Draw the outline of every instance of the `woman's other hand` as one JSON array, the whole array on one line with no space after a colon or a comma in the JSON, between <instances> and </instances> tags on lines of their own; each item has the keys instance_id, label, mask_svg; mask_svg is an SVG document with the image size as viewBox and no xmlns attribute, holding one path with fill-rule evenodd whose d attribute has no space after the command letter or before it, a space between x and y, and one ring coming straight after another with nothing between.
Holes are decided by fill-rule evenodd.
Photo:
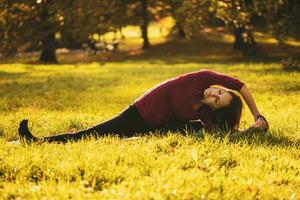
<instances>
[{"instance_id":1,"label":"woman's other hand","mask_svg":"<svg viewBox=\"0 0 300 200\"><path fill-rule=\"evenodd\" d=\"M266 119L262 115L259 115L255 116L255 122L254 127L262 130L268 130L269 126L269 125Z\"/></svg>"}]
</instances>

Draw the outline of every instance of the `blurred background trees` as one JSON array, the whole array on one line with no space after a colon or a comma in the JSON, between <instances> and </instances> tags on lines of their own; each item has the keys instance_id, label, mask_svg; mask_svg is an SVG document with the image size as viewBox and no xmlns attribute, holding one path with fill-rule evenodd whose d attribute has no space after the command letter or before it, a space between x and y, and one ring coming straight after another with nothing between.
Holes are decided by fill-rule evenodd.
<instances>
[{"instance_id":1,"label":"blurred background trees","mask_svg":"<svg viewBox=\"0 0 300 200\"><path fill-rule=\"evenodd\" d=\"M300 0L276 0L278 1L270 0L260 1L256 0L254 4L258 14L265 19L267 23L268 29L279 42L281 42L288 37L300 38Z\"/></svg>"},{"instance_id":2,"label":"blurred background trees","mask_svg":"<svg viewBox=\"0 0 300 200\"><path fill-rule=\"evenodd\" d=\"M40 57L40 61L45 62L57 62L55 50L62 47L72 49L81 48L83 43L93 38L95 34L100 36L108 32L116 32L129 25L139 26L141 31L141 36L143 40L143 49L149 48L150 44L148 36L148 27L150 22L158 22L166 17L171 17L175 20L175 24L171 33L173 37L177 37L187 39L197 39L201 30L208 27L222 27L228 31L234 38L233 48L239 50L245 55L255 55L259 52L253 33L257 28L267 33L271 33L281 44L288 37L300 38L300 4L298 0L267 0L263 1L255 0L137 0L103 0L99 1L91 0L66 0L62 1L46 0L0 0L0 57L5 57L12 56L21 51L41 51Z\"/></svg>"}]
</instances>

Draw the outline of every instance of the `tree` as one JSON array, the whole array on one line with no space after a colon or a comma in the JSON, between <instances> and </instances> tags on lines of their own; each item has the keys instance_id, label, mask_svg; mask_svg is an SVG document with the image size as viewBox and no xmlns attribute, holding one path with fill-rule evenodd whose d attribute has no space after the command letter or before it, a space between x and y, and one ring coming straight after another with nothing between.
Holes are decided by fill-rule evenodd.
<instances>
[{"instance_id":1,"label":"tree","mask_svg":"<svg viewBox=\"0 0 300 200\"><path fill-rule=\"evenodd\" d=\"M160 0L164 6L164 12L160 12L162 16L172 16L175 20L175 27L174 25L175 33L181 38L194 38L199 37L199 32L203 27L207 26L214 25L221 21L217 19L215 11L212 7L212 1L208 0L187 0L183 1L179 0Z\"/></svg>"},{"instance_id":2,"label":"tree","mask_svg":"<svg viewBox=\"0 0 300 200\"><path fill-rule=\"evenodd\" d=\"M254 5L259 15L265 18L269 27L269 29L275 38L281 43L288 37L293 37L299 39L300 37L300 11L299 13L300 7L300 1L296 0L269 0L261 1L255 0Z\"/></svg>"},{"instance_id":3,"label":"tree","mask_svg":"<svg viewBox=\"0 0 300 200\"><path fill-rule=\"evenodd\" d=\"M171 16L175 19L175 24L174 28L175 32L178 36L178 37L183 39L187 37L186 34L184 24L185 24L186 14L186 7L183 7L183 1L179 0L162 0L162 3L164 7L164 12L162 12L159 14L163 16L160 17Z\"/></svg>"},{"instance_id":4,"label":"tree","mask_svg":"<svg viewBox=\"0 0 300 200\"><path fill-rule=\"evenodd\" d=\"M100 1L86 0L68 0L55 2L54 0L29 0L25 1L11 0L1 0L0 20L1 30L4 40L0 42L1 48L0 55L5 56L14 55L19 47L27 46L31 50L41 50L40 61L45 62L57 62L55 51L58 46L73 48L77 48L93 34L102 34L110 30L114 26L112 21L114 14L115 4L117 1L104 0Z\"/></svg>"},{"instance_id":5,"label":"tree","mask_svg":"<svg viewBox=\"0 0 300 200\"><path fill-rule=\"evenodd\" d=\"M18 7L12 4L12 3L13 2L1 0L3 1L0 1L0 39L1 37L0 44L0 57L7 57L16 53L17 51L17 45L21 42L19 37L17 35L21 34L22 26L20 26L20 21L22 16L21 16L17 14L19 9Z\"/></svg>"},{"instance_id":6,"label":"tree","mask_svg":"<svg viewBox=\"0 0 300 200\"><path fill-rule=\"evenodd\" d=\"M257 52L257 46L254 38L252 33L253 27L251 20L252 17L256 15L253 9L253 4L252 0L214 0L212 4L213 8L216 12L216 16L223 21L227 28L233 35L235 39L233 47L236 49L241 50L243 54L248 55L255 55Z\"/></svg>"},{"instance_id":7,"label":"tree","mask_svg":"<svg viewBox=\"0 0 300 200\"><path fill-rule=\"evenodd\" d=\"M114 30L115 25L113 23L113 18L118 15L113 13L118 12L117 8L119 8L114 5L116 1L112 1L106 0L98 1L88 0L90 1L82 0L67 0L70 2L66 4L65 2L60 4L61 14L60 12L61 24L59 31L61 33L61 37L60 42L62 46L69 48L80 48L84 42L91 38L93 34L101 35L109 31ZM117 17L121 18L120 16Z\"/></svg>"},{"instance_id":8,"label":"tree","mask_svg":"<svg viewBox=\"0 0 300 200\"><path fill-rule=\"evenodd\" d=\"M36 29L34 29L34 31L39 37L40 35L41 46L41 50L40 61L45 62L51 62L56 63L57 61L55 52L56 48L55 34L57 31L58 27L58 21L55 16L55 10L54 0L44 0L37 4L36 7L37 20Z\"/></svg>"},{"instance_id":9,"label":"tree","mask_svg":"<svg viewBox=\"0 0 300 200\"><path fill-rule=\"evenodd\" d=\"M251 23L251 18L257 14L253 10L253 5L252 0L188 0L184 1L176 0L161 0L167 5L166 8L170 14L176 21L176 25L177 31L182 38L191 38L198 37L200 29L204 27L216 25L225 25L228 30L232 33L235 39L233 47L242 51L244 54L249 55L255 54L257 49L256 44L252 32L253 27Z\"/></svg>"},{"instance_id":10,"label":"tree","mask_svg":"<svg viewBox=\"0 0 300 200\"><path fill-rule=\"evenodd\" d=\"M123 16L126 20L125 24L128 25L135 25L139 26L142 34L143 44L143 49L146 49L150 47L150 44L148 34L148 28L151 17L149 11L150 2L151 3L153 3L153 1L145 0L126 0L122 1L125 2L128 10L127 12L127 16Z\"/></svg>"},{"instance_id":11,"label":"tree","mask_svg":"<svg viewBox=\"0 0 300 200\"><path fill-rule=\"evenodd\" d=\"M140 0L141 8L142 19L141 29L143 41L143 49L148 49L150 46L148 35L149 16L148 15L148 0Z\"/></svg>"},{"instance_id":12,"label":"tree","mask_svg":"<svg viewBox=\"0 0 300 200\"><path fill-rule=\"evenodd\" d=\"M2 2L6 9L2 12L3 22L4 26L3 26L5 37L1 44L3 51L2 55L6 56L13 55L17 53L17 49L25 45L33 49L41 49L41 53L40 60L44 62L56 62L55 50L56 46L55 39L55 34L57 26L57 20L55 16L55 12L56 8L52 0L34 1L33 0L21 1L13 0L9 1L7 0ZM16 41L18 42L11 42Z\"/></svg>"}]
</instances>

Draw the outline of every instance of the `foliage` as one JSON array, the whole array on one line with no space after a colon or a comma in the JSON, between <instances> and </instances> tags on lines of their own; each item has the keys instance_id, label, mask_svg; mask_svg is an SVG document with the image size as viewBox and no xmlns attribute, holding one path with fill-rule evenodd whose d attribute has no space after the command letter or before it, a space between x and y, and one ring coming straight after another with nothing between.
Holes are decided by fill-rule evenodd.
<instances>
[{"instance_id":1,"label":"foliage","mask_svg":"<svg viewBox=\"0 0 300 200\"><path fill-rule=\"evenodd\" d=\"M252 31L256 28L255 19L259 19L261 21L266 21L268 28L279 41L281 42L288 37L299 37L300 28L299 18L299 1L290 0L278 1L268 0L270 1L242 0L235 1L229 0L215 0L211 1L203 0L190 0L186 1L172 0L161 0L163 3L165 12L160 12L164 15L171 15L176 21L175 28L180 37L189 38L195 38L199 37L199 30L205 27L209 27L215 24L221 25L225 25L228 31L232 33L235 38L234 47L236 49L241 50L244 55L256 55L258 51L257 45Z\"/></svg>"},{"instance_id":2,"label":"foliage","mask_svg":"<svg viewBox=\"0 0 300 200\"><path fill-rule=\"evenodd\" d=\"M51 0L32 0L24 2L22 1L10 1L2 0L3 2L1 12L1 21L5 40L0 43L3 48L1 54L4 56L12 55L16 53L18 49L30 48L32 50L42 50L42 55L44 51L51 51L50 54L54 54L56 48L60 45L60 46L77 48L93 34L95 33L102 34L111 30L113 21L114 22L121 16L113 15L115 6L117 1L84 1L80 0L72 1L71 0L55 2L55 3ZM117 18L111 18L111 16L115 16ZM60 40L58 44L58 39Z\"/></svg>"},{"instance_id":3,"label":"foliage","mask_svg":"<svg viewBox=\"0 0 300 200\"><path fill-rule=\"evenodd\" d=\"M256 48L256 43L252 34L252 25L250 20L254 13L252 6L249 2L244 0L236 1L226 1L228 0L220 1L194 0L185 1L169 0L164 0L165 4L169 5L169 12L172 17L177 21L175 26L182 37L195 38L199 37L199 32L202 28L207 27L211 27L217 25L226 25L227 29L234 35L235 41L234 48L241 50L246 55L250 54L255 54Z\"/></svg>"},{"instance_id":4,"label":"foliage","mask_svg":"<svg viewBox=\"0 0 300 200\"><path fill-rule=\"evenodd\" d=\"M235 39L234 48L240 50L246 55L256 55L258 50L253 33L255 26L255 17L267 23L266 31L270 31L277 39L280 43L288 37L299 38L300 27L299 16L300 3L296 0L268 0L264 1L252 0L184 0L126 0L122 1L118 0L103 0L99 1L87 0L68 0L64 1L44 0L30 0L26 1L14 0L0 0L0 35L2 39L0 42L0 57L12 56L21 51L26 51L41 50L41 61L56 61L55 54L56 47L80 48L83 43L92 38L95 34L98 36L111 31L116 32L123 27L130 25L140 26L145 47L149 45L148 30L148 24L152 21L161 21L163 18L171 16L176 22L174 28L175 32L182 38L199 38L199 34L200 30L206 27L211 27L216 25L225 26Z\"/></svg>"},{"instance_id":5,"label":"foliage","mask_svg":"<svg viewBox=\"0 0 300 200\"><path fill-rule=\"evenodd\" d=\"M253 7L253 2L248 0L244 0L232 1L225 0L223 1L214 1L213 5L216 10L216 14L218 18L222 19L222 20L226 25L228 29L235 37L234 48L241 50L244 55L255 55L257 52L256 43L252 33L253 29L253 25L250 20L256 15L255 9Z\"/></svg>"},{"instance_id":6,"label":"foliage","mask_svg":"<svg viewBox=\"0 0 300 200\"><path fill-rule=\"evenodd\" d=\"M277 39L280 43L281 42L288 37L299 38L300 26L300 16L299 12L300 6L300 2L296 0L268 0L264 1L254 1L255 8L258 10L259 14L265 18L270 29L270 30Z\"/></svg>"},{"instance_id":7,"label":"foliage","mask_svg":"<svg viewBox=\"0 0 300 200\"><path fill-rule=\"evenodd\" d=\"M0 3L0 34L1 38L0 45L0 57L7 57L7 56L15 54L17 52L17 48L20 43L22 43L21 44L25 42L22 38L18 37L22 32L24 29L26 23L30 20L30 16L26 15L28 12L27 8L23 9L16 4L13 4L15 3L9 1L1 0Z\"/></svg>"},{"instance_id":8,"label":"foliage","mask_svg":"<svg viewBox=\"0 0 300 200\"><path fill-rule=\"evenodd\" d=\"M53 52L55 48L55 34L58 30L59 22L59 18L55 14L58 8L53 2L52 0L37 1L31 0L25 2L16 0L12 1L7 1L3 0L3 5L7 5L3 9L3 22L5 26L3 27L3 31L6 35L6 39L3 43L2 56L6 56L15 54L18 49L22 48L41 49L42 53L41 58L44 56L52 57L53 61L55 61L55 57L53 57ZM51 54L45 55L45 51ZM14 40L18 42L9 42Z\"/></svg>"},{"instance_id":9,"label":"foliage","mask_svg":"<svg viewBox=\"0 0 300 200\"><path fill-rule=\"evenodd\" d=\"M191 0L184 1L176 0L160 0L164 12L160 12L160 16L171 16L175 19L176 23L174 28L176 33L179 37L184 38L197 38L201 29L204 25L213 24L215 18L214 14L210 8L211 4L210 1L204 0L195 0L197 1Z\"/></svg>"},{"instance_id":10,"label":"foliage","mask_svg":"<svg viewBox=\"0 0 300 200\"><path fill-rule=\"evenodd\" d=\"M283 60L282 63L282 69L286 71L300 71L300 62L294 58L292 57L288 57L288 58Z\"/></svg>"}]
</instances>

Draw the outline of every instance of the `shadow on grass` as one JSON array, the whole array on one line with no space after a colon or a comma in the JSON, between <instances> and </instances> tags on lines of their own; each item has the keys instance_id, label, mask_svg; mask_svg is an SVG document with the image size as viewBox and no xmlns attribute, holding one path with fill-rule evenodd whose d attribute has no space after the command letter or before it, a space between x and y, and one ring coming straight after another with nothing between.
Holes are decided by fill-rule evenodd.
<instances>
[{"instance_id":1,"label":"shadow on grass","mask_svg":"<svg viewBox=\"0 0 300 200\"><path fill-rule=\"evenodd\" d=\"M293 55L300 59L300 47L286 44L285 46L279 48L276 44L262 43L258 43L258 53L253 56L243 56L240 51L233 50L233 43L223 41L218 37L211 37L206 34L202 34L201 37L195 40L186 40L178 39L168 40L167 42L154 45L149 49L145 51L125 52L110 58L107 60L115 62L127 60L144 61L152 63L162 62L166 64L197 63L208 63L206 64L215 63L225 64L252 63L266 63L264 64L279 62L284 58L285 58L289 55Z\"/></svg>"},{"instance_id":2,"label":"shadow on grass","mask_svg":"<svg viewBox=\"0 0 300 200\"><path fill-rule=\"evenodd\" d=\"M124 42L125 49L115 52L101 52L95 55L87 54L86 52L77 50L77 53L62 54L58 54L59 65L64 64L84 63L97 62L101 63L112 62L137 61L144 61L157 64L162 63L172 65L172 64L195 63L219 64L260 63L268 64L269 63L280 62L281 60L289 55L293 55L300 59L300 47L286 44L284 47L279 48L276 44L260 43L258 45L258 54L250 57L245 57L238 51L233 50L232 43L223 41L218 37L211 37L204 34L197 40L170 39L166 42L152 45L150 49L146 50L142 50L136 47L136 44L131 44ZM32 57L29 56L23 60L19 58L15 60L18 62L30 64L46 64L36 61L38 56ZM11 61L6 62L10 64L13 60Z\"/></svg>"},{"instance_id":3,"label":"shadow on grass","mask_svg":"<svg viewBox=\"0 0 300 200\"><path fill-rule=\"evenodd\" d=\"M287 148L293 148L300 149L300 140L291 140L290 138L283 136L283 133L277 132L278 133L273 132L269 133L270 132L261 132L249 133L237 134L219 133L209 134L209 137L213 139L224 141L235 144L246 144L250 146L278 147ZM167 137L171 135L177 135L181 137L190 137L195 138L195 141L202 140L208 135L202 130L196 132L192 131L188 131L184 133L177 132L171 131L161 131L149 131L151 132L137 134L133 137L126 138L120 138L126 141L136 141L145 138L150 138L155 137L162 138ZM9 140L8 143L20 143L20 141ZM114 135L104 136L105 137L115 137ZM94 139L96 138L91 137L87 140ZM174 143L178 144L175 140ZM13 138L16 139L18 138Z\"/></svg>"},{"instance_id":4,"label":"shadow on grass","mask_svg":"<svg viewBox=\"0 0 300 200\"><path fill-rule=\"evenodd\" d=\"M191 137L197 140L202 140L206 137L213 139L224 141L231 143L236 144L240 143L245 144L252 146L281 147L285 148L292 147L299 149L300 147L300 140L293 140L287 137L280 131L273 131L269 132L259 131L256 130L251 132L247 132L243 131L233 134L223 132L207 133L202 129L198 131L190 130L185 132L169 131L158 131L152 132L148 135L159 137L163 137L174 134L184 137ZM137 138L142 138L144 136L139 134ZM136 139L134 136L133 140Z\"/></svg>"},{"instance_id":5,"label":"shadow on grass","mask_svg":"<svg viewBox=\"0 0 300 200\"><path fill-rule=\"evenodd\" d=\"M85 98L84 94L91 88L105 88L113 84L117 84L119 80L113 80L108 77L102 77L101 80L96 80L92 77L63 75L63 76L35 77L30 77L30 81L18 81L18 80L6 83L0 85L0 93L5 95L6 98L2 99L5 104L1 106L0 111L15 111L22 107L33 106L43 107L48 109L61 110L66 110L70 109L75 108L82 105L82 102ZM8 75L0 78L13 79L17 76L23 76L21 75L16 75L4 74ZM92 93L95 89L90 92Z\"/></svg>"},{"instance_id":6,"label":"shadow on grass","mask_svg":"<svg viewBox=\"0 0 300 200\"><path fill-rule=\"evenodd\" d=\"M249 136L244 136L234 137L229 141L236 142L245 141L249 144L252 145L271 146L290 147L294 147L299 148L300 146L300 140L291 140L291 139L284 136L277 136L270 134L266 135L256 134L255 135Z\"/></svg>"},{"instance_id":7,"label":"shadow on grass","mask_svg":"<svg viewBox=\"0 0 300 200\"><path fill-rule=\"evenodd\" d=\"M14 79L22 77L27 74L29 73L25 72L11 73L9 73L11 72L0 71L0 79Z\"/></svg>"},{"instance_id":8,"label":"shadow on grass","mask_svg":"<svg viewBox=\"0 0 300 200\"><path fill-rule=\"evenodd\" d=\"M227 134L220 134L222 133L217 134L213 134L212 137L217 139L217 138L222 140L226 138L228 138L229 142L234 143L245 143L249 145L260 146L271 146L284 147L284 148L288 147L292 147L299 148L300 146L300 140L291 140L290 138L283 136L284 134L279 132L275 133L276 132L257 132L253 133L246 133L229 135ZM202 136L200 135L199 139L203 138L204 136L200 137Z\"/></svg>"}]
</instances>

